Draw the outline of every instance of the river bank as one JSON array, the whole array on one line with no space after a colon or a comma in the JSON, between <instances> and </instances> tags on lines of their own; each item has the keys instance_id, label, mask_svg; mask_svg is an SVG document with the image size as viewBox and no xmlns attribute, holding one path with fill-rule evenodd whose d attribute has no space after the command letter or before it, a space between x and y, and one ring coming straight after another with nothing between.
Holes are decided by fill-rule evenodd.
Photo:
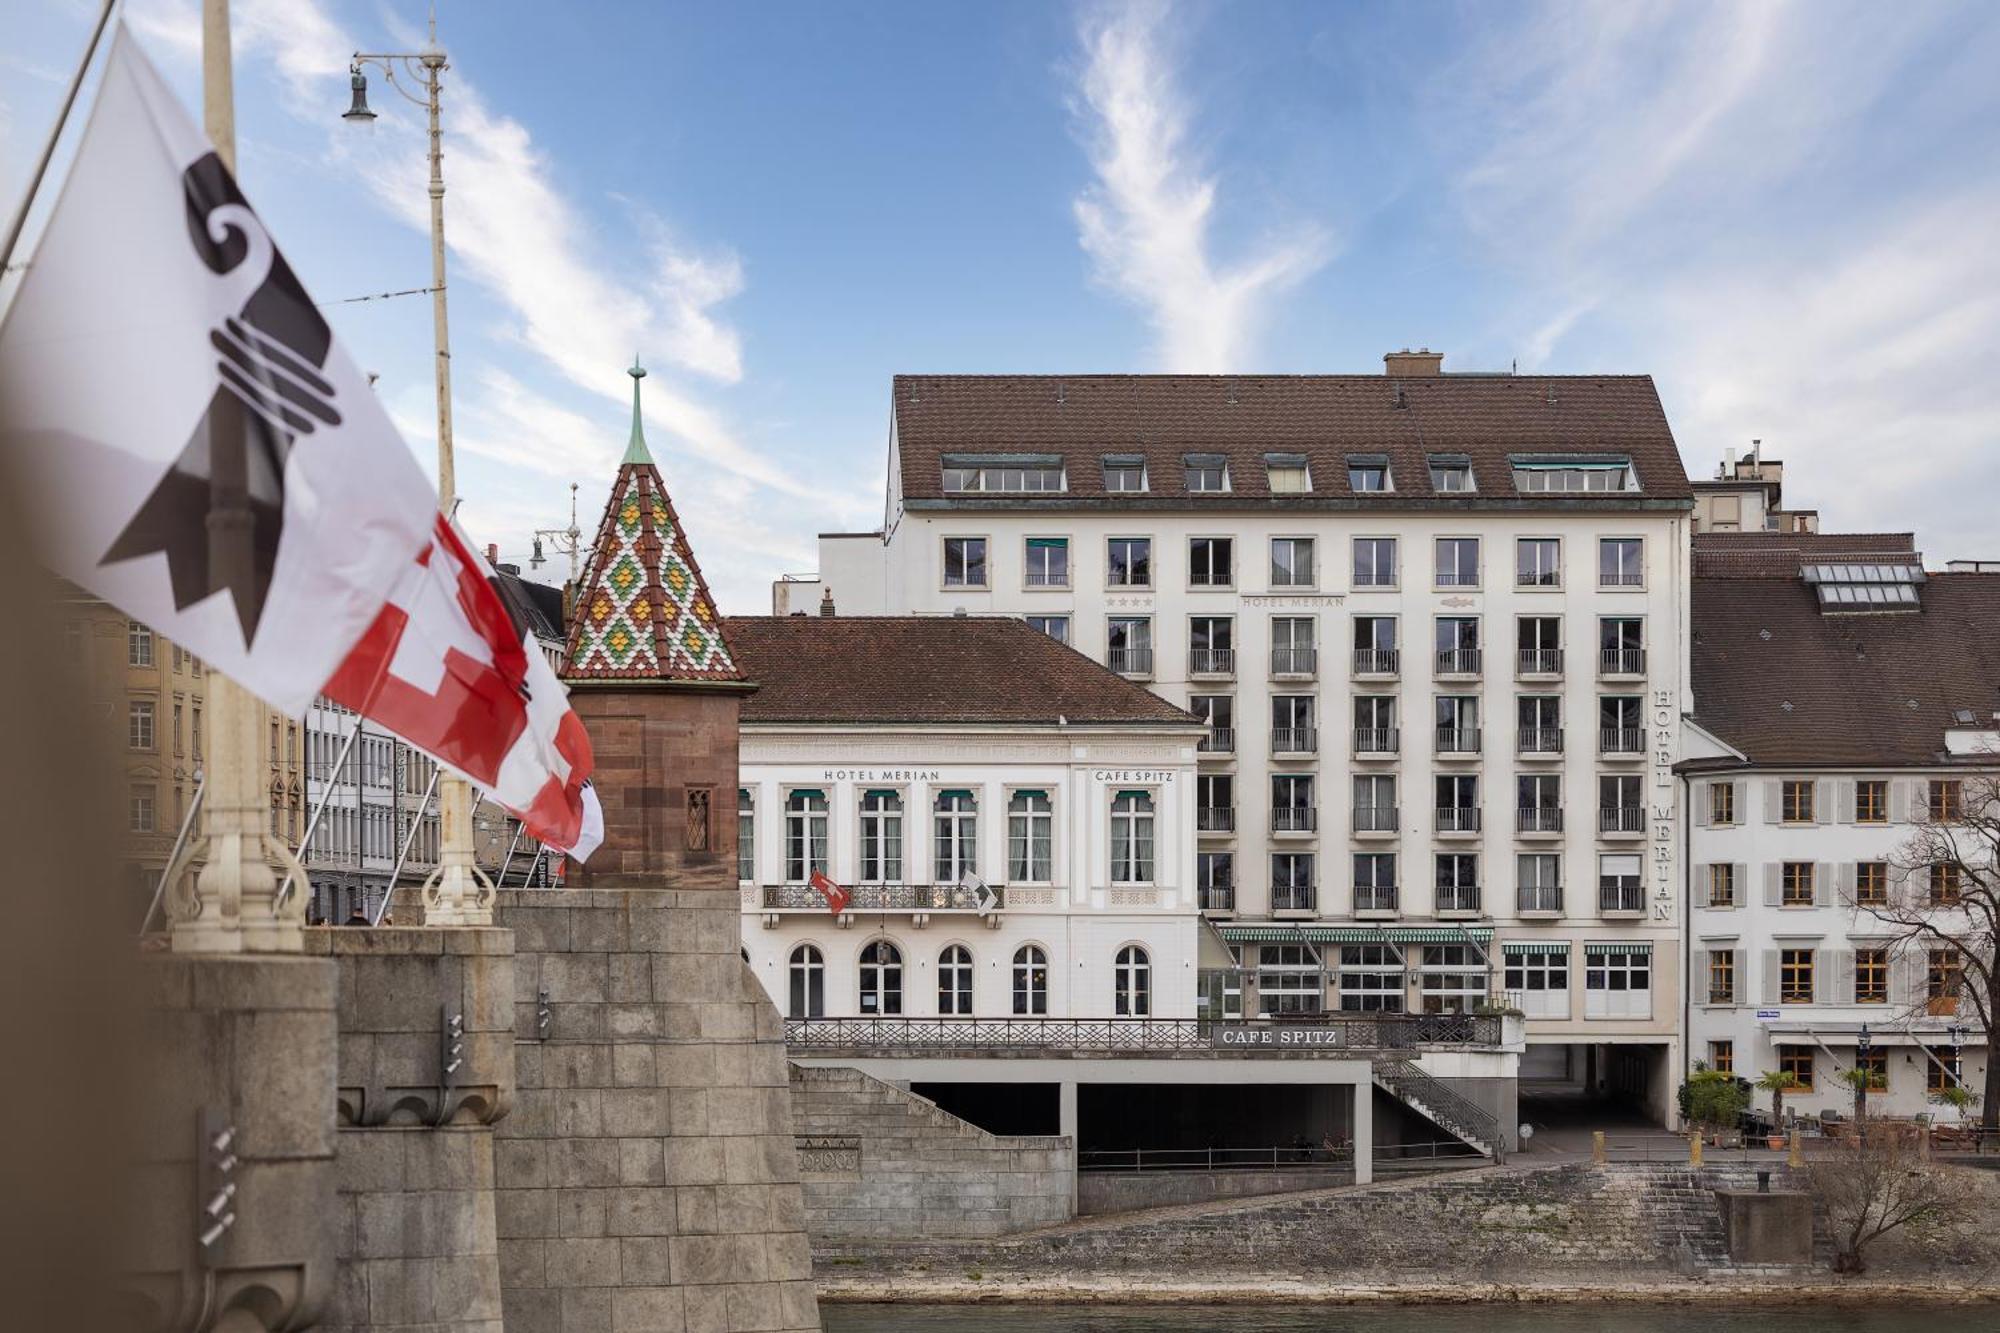
<instances>
[{"instance_id":1,"label":"river bank","mask_svg":"<svg viewBox=\"0 0 2000 1333\"><path fill-rule=\"evenodd\" d=\"M1789 1308L1803 1302L1826 1306L1909 1309L1914 1305L1955 1307L2000 1304L2000 1282L1941 1287L1939 1282L1889 1278L1816 1279L1789 1274L1764 1278L1691 1279L1672 1282L1631 1281L1582 1284L1485 1282L1370 1284L1270 1280L1061 1279L996 1272L977 1277L820 1278L817 1292L822 1305L1142 1306L1195 1304L1238 1307L1301 1306L1565 1306L1609 1302L1637 1306Z\"/></svg>"},{"instance_id":2,"label":"river bank","mask_svg":"<svg viewBox=\"0 0 2000 1333\"><path fill-rule=\"evenodd\" d=\"M1929 1322L1966 1324L1966 1308L1937 1302L1853 1305L1818 1302L1705 1304L1696 1313L1685 1304L1625 1302L1609 1310L1581 1299L1567 1306L1419 1305L1328 1306L1324 1305L1132 1304L1003 1305L997 1304L827 1304L822 1310L826 1333L1603 1333L1686 1333L1693 1314L1703 1333L1901 1333Z\"/></svg>"}]
</instances>

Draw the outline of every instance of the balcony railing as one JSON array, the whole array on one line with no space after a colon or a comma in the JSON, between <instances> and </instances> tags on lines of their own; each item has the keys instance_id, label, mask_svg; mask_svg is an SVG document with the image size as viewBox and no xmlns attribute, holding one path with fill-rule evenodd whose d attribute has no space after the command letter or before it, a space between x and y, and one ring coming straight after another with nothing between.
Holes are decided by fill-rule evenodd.
<instances>
[{"instance_id":1,"label":"balcony railing","mask_svg":"<svg viewBox=\"0 0 2000 1333\"><path fill-rule=\"evenodd\" d=\"M1600 752L1606 754L1627 754L1636 755L1645 752L1645 730L1638 728L1609 727L1600 729Z\"/></svg>"},{"instance_id":2,"label":"balcony railing","mask_svg":"<svg viewBox=\"0 0 2000 1333\"><path fill-rule=\"evenodd\" d=\"M1353 673L1358 676L1394 676L1399 673L1400 651L1395 649L1356 649L1353 655Z\"/></svg>"},{"instance_id":3,"label":"balcony railing","mask_svg":"<svg viewBox=\"0 0 2000 1333\"><path fill-rule=\"evenodd\" d=\"M1638 571L1614 571L1600 570L1599 586L1604 588L1623 587L1643 587L1643 574Z\"/></svg>"},{"instance_id":4,"label":"balcony railing","mask_svg":"<svg viewBox=\"0 0 2000 1333\"><path fill-rule=\"evenodd\" d=\"M1354 749L1357 754L1396 754L1399 749L1399 730L1395 728L1357 728L1354 732Z\"/></svg>"},{"instance_id":5,"label":"balcony railing","mask_svg":"<svg viewBox=\"0 0 2000 1333\"><path fill-rule=\"evenodd\" d=\"M1526 914L1560 914L1562 910L1562 890L1560 885L1524 885L1517 886L1517 911Z\"/></svg>"},{"instance_id":6,"label":"balcony railing","mask_svg":"<svg viewBox=\"0 0 2000 1333\"><path fill-rule=\"evenodd\" d=\"M1524 833L1560 833L1563 829L1563 810L1559 807L1526 807L1517 809L1517 831Z\"/></svg>"},{"instance_id":7,"label":"balcony railing","mask_svg":"<svg viewBox=\"0 0 2000 1333\"><path fill-rule=\"evenodd\" d=\"M1357 806L1352 808L1352 828L1355 833L1394 832L1399 828L1399 807Z\"/></svg>"},{"instance_id":8,"label":"balcony railing","mask_svg":"<svg viewBox=\"0 0 2000 1333\"><path fill-rule=\"evenodd\" d=\"M1235 751L1235 733L1232 727L1211 727L1208 734L1200 739L1197 744L1198 753L1230 754Z\"/></svg>"},{"instance_id":9,"label":"balcony railing","mask_svg":"<svg viewBox=\"0 0 2000 1333\"><path fill-rule=\"evenodd\" d=\"M1111 648L1107 655L1107 664L1113 671L1126 675L1150 676L1153 672L1154 652L1149 648Z\"/></svg>"},{"instance_id":10,"label":"balcony railing","mask_svg":"<svg viewBox=\"0 0 2000 1333\"><path fill-rule=\"evenodd\" d=\"M1235 908L1233 882L1217 882L1199 885L1198 890L1199 910L1207 912L1234 912Z\"/></svg>"},{"instance_id":11,"label":"balcony railing","mask_svg":"<svg viewBox=\"0 0 2000 1333\"><path fill-rule=\"evenodd\" d=\"M1316 887L1311 884L1288 883L1274 883L1271 887L1271 907L1273 911L1316 911Z\"/></svg>"},{"instance_id":12,"label":"balcony railing","mask_svg":"<svg viewBox=\"0 0 2000 1333\"><path fill-rule=\"evenodd\" d=\"M1316 807L1300 807L1279 806L1271 809L1271 825L1273 833L1302 832L1316 831Z\"/></svg>"},{"instance_id":13,"label":"balcony railing","mask_svg":"<svg viewBox=\"0 0 2000 1333\"><path fill-rule=\"evenodd\" d=\"M1353 889L1353 903L1355 912L1398 912L1398 887L1394 885L1357 885Z\"/></svg>"},{"instance_id":14,"label":"balcony railing","mask_svg":"<svg viewBox=\"0 0 2000 1333\"><path fill-rule=\"evenodd\" d=\"M1462 728L1439 728L1436 732L1436 753L1441 755L1458 754L1478 754L1481 747L1481 731L1478 727Z\"/></svg>"},{"instance_id":15,"label":"balcony railing","mask_svg":"<svg viewBox=\"0 0 2000 1333\"><path fill-rule=\"evenodd\" d=\"M1439 885L1436 889L1436 908L1437 912L1476 913L1481 910L1481 891L1478 885Z\"/></svg>"},{"instance_id":16,"label":"balcony railing","mask_svg":"<svg viewBox=\"0 0 2000 1333\"><path fill-rule=\"evenodd\" d=\"M1197 828L1199 832L1234 832L1236 825L1234 806L1206 806L1197 808Z\"/></svg>"},{"instance_id":17,"label":"balcony railing","mask_svg":"<svg viewBox=\"0 0 2000 1333\"><path fill-rule=\"evenodd\" d=\"M981 905L973 893L960 884L888 884L859 883L846 886L851 897L847 910L906 911L978 911ZM768 910L827 910L826 898L808 884L764 885L762 895L764 908ZM990 890L999 897L998 907L1005 907L1007 890L1004 886L994 885Z\"/></svg>"},{"instance_id":18,"label":"balcony railing","mask_svg":"<svg viewBox=\"0 0 2000 1333\"><path fill-rule=\"evenodd\" d=\"M1599 663L1600 674L1608 676L1641 675L1645 673L1646 654L1644 648L1601 649Z\"/></svg>"},{"instance_id":19,"label":"balcony railing","mask_svg":"<svg viewBox=\"0 0 2000 1333\"><path fill-rule=\"evenodd\" d=\"M1563 730L1559 727L1521 727L1517 733L1517 751L1522 754L1560 754L1563 749Z\"/></svg>"},{"instance_id":20,"label":"balcony railing","mask_svg":"<svg viewBox=\"0 0 2000 1333\"><path fill-rule=\"evenodd\" d=\"M1519 650L1517 654L1517 673L1524 676L1537 675L1561 675L1563 671L1563 650L1559 648L1530 648Z\"/></svg>"},{"instance_id":21,"label":"balcony railing","mask_svg":"<svg viewBox=\"0 0 2000 1333\"><path fill-rule=\"evenodd\" d=\"M1268 1055L1268 1047L1218 1040L1216 1030L1254 1027L1255 1020L1143 1018L1045 1018L893 1017L788 1018L784 1022L785 1042L793 1052L824 1054L925 1053L942 1055L1062 1051L1115 1052L1208 1052ZM1326 1039L1297 1045L1297 1052L1349 1058L1353 1051L1408 1050L1428 1046L1499 1046L1504 1032L1501 1016L1460 1014L1323 1013L1287 1016L1289 1021L1312 1023Z\"/></svg>"},{"instance_id":22,"label":"balcony railing","mask_svg":"<svg viewBox=\"0 0 2000 1333\"><path fill-rule=\"evenodd\" d=\"M1233 676L1235 672L1235 653L1234 649L1196 648L1189 651L1189 673L1195 675Z\"/></svg>"},{"instance_id":23,"label":"balcony railing","mask_svg":"<svg viewBox=\"0 0 2000 1333\"><path fill-rule=\"evenodd\" d=\"M1271 674L1278 676L1313 676L1317 669L1317 653L1315 648L1305 647L1275 648L1271 651Z\"/></svg>"},{"instance_id":24,"label":"balcony railing","mask_svg":"<svg viewBox=\"0 0 2000 1333\"><path fill-rule=\"evenodd\" d=\"M1474 647L1438 651L1435 655L1435 670L1437 675L1478 675L1482 668L1482 651Z\"/></svg>"},{"instance_id":25,"label":"balcony railing","mask_svg":"<svg viewBox=\"0 0 2000 1333\"><path fill-rule=\"evenodd\" d=\"M1599 831L1609 833L1641 833L1645 831L1646 821L1646 809L1642 806L1600 806L1598 813Z\"/></svg>"},{"instance_id":26,"label":"balcony railing","mask_svg":"<svg viewBox=\"0 0 2000 1333\"><path fill-rule=\"evenodd\" d=\"M1057 572L1029 570L1025 578L1025 586L1037 588L1061 588L1068 587L1070 581L1066 570Z\"/></svg>"},{"instance_id":27,"label":"balcony railing","mask_svg":"<svg viewBox=\"0 0 2000 1333\"><path fill-rule=\"evenodd\" d=\"M1290 727L1286 728L1273 728L1271 734L1271 749L1274 754L1316 753L1317 749L1317 733L1314 727Z\"/></svg>"},{"instance_id":28,"label":"balcony railing","mask_svg":"<svg viewBox=\"0 0 2000 1333\"><path fill-rule=\"evenodd\" d=\"M1439 807L1435 809L1436 831L1440 833L1477 833L1481 827L1481 809L1477 807Z\"/></svg>"},{"instance_id":29,"label":"balcony railing","mask_svg":"<svg viewBox=\"0 0 2000 1333\"><path fill-rule=\"evenodd\" d=\"M1599 913L1639 913L1644 911L1643 887L1635 877L1600 877L1598 903Z\"/></svg>"}]
</instances>

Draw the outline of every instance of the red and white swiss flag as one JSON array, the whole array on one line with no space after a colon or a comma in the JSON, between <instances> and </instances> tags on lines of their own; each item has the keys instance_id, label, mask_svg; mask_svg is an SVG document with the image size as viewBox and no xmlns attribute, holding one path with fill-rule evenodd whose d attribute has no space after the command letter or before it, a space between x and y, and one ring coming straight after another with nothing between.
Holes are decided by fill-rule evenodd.
<instances>
[{"instance_id":1,"label":"red and white swiss flag","mask_svg":"<svg viewBox=\"0 0 2000 1333\"><path fill-rule=\"evenodd\" d=\"M849 890L833 881L823 872L814 870L809 877L809 885L818 892L826 900L830 913L837 916L846 910L853 897Z\"/></svg>"}]
</instances>

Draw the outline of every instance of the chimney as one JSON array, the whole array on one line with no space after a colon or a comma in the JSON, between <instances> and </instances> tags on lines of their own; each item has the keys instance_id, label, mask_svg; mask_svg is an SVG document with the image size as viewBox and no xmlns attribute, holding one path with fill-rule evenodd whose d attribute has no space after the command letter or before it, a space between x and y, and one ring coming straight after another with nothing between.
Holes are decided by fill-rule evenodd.
<instances>
[{"instance_id":1,"label":"chimney","mask_svg":"<svg viewBox=\"0 0 2000 1333\"><path fill-rule=\"evenodd\" d=\"M1437 377L1441 375L1443 355L1422 347L1415 351L1406 348L1385 354L1385 375L1394 378Z\"/></svg>"},{"instance_id":2,"label":"chimney","mask_svg":"<svg viewBox=\"0 0 2000 1333\"><path fill-rule=\"evenodd\" d=\"M823 595L818 614L822 617L830 618L836 616L836 610L831 588L823 590Z\"/></svg>"},{"instance_id":3,"label":"chimney","mask_svg":"<svg viewBox=\"0 0 2000 1333\"><path fill-rule=\"evenodd\" d=\"M485 549L486 558L489 564L498 564L498 552L497 543L488 543Z\"/></svg>"}]
</instances>

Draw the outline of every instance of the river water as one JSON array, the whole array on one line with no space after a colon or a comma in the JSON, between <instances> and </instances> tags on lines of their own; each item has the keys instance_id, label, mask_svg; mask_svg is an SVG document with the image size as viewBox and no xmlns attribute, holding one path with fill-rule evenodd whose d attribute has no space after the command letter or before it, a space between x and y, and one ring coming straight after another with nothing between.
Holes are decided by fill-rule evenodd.
<instances>
[{"instance_id":1,"label":"river water","mask_svg":"<svg viewBox=\"0 0 2000 1333\"><path fill-rule=\"evenodd\" d=\"M965 1306L875 1305L828 1303L821 1307L826 1333L1309 1333L1597 1333L1854 1333L1903 1333L1928 1327L1969 1330L2000 1329L2000 1306L1981 1305L1927 1308L1909 1305L1791 1309L1769 1306L1599 1304L1339 1307L1281 1306Z\"/></svg>"}]
</instances>

